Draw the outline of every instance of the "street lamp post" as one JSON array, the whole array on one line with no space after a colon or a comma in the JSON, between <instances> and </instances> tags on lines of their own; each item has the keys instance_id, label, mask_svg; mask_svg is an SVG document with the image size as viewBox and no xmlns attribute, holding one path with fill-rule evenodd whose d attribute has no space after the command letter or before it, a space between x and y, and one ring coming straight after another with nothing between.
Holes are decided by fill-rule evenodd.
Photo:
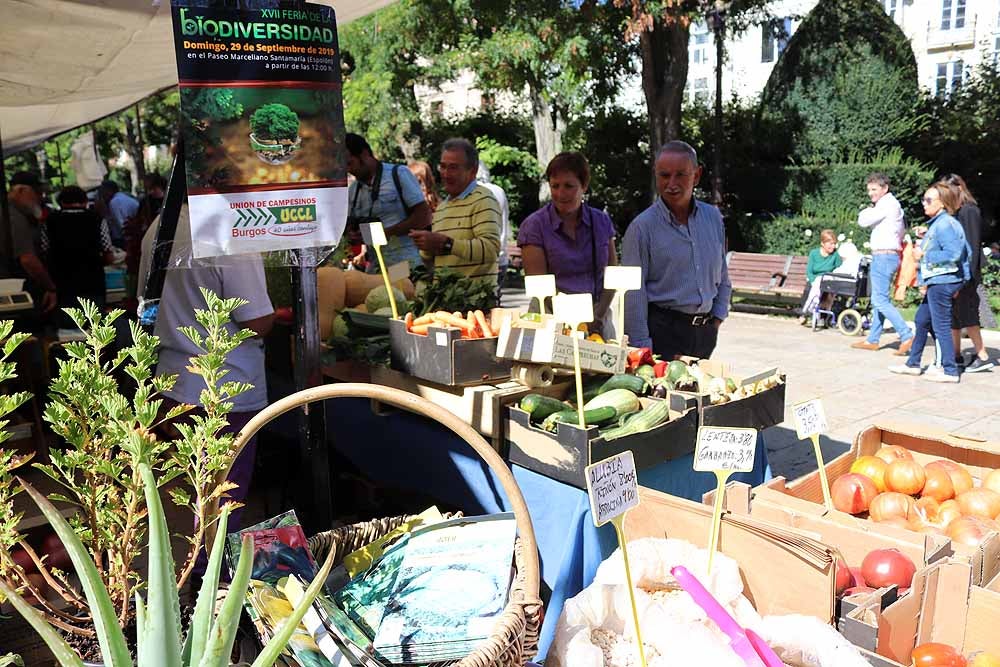
<instances>
[{"instance_id":1,"label":"street lamp post","mask_svg":"<svg viewBox=\"0 0 1000 667\"><path fill-rule=\"evenodd\" d=\"M712 201L717 206L722 205L722 153L724 142L722 100L722 71L725 53L725 19L730 2L723 0L716 0L713 7L708 13L707 20L713 32L716 50L715 77L715 96L714 119L715 148L713 152L713 163L711 184L712 192Z\"/></svg>"}]
</instances>

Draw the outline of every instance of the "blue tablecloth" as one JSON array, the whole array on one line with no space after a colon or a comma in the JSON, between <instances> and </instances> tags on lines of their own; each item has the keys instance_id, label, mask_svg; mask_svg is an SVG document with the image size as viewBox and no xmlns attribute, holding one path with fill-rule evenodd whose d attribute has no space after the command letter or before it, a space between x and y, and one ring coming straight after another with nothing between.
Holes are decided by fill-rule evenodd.
<instances>
[{"instance_id":1,"label":"blue tablecloth","mask_svg":"<svg viewBox=\"0 0 1000 667\"><path fill-rule=\"evenodd\" d=\"M328 426L333 445L373 479L385 484L427 493L472 515L510 510L508 502L496 477L469 446L449 430L422 417L400 411L384 417L374 416L366 399L338 399L326 403ZM545 658L564 601L576 595L592 581L598 565L616 548L616 537L610 524L598 529L593 524L586 492L513 464L512 471L529 508L538 543L544 596L549 591L538 657ZM685 456L639 472L639 482L644 486L699 501L704 493L716 487L714 474L692 472L692 456ZM735 475L731 478L756 486L771 477L762 437L758 440L754 472Z\"/></svg>"}]
</instances>

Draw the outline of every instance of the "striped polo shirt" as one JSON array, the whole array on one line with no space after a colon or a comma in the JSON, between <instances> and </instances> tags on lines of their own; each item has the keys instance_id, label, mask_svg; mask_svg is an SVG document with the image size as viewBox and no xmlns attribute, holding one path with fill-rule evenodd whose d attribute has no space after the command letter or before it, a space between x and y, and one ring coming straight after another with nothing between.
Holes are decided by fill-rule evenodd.
<instances>
[{"instance_id":1,"label":"striped polo shirt","mask_svg":"<svg viewBox=\"0 0 1000 667\"><path fill-rule=\"evenodd\" d=\"M500 228L501 214L499 205L491 192L480 184L473 181L466 190L457 197L449 198L438 207L433 216L432 231L444 234L453 239L451 254L434 257L435 268L452 268L471 278L487 280L495 284L497 279L500 238Z\"/></svg>"}]
</instances>

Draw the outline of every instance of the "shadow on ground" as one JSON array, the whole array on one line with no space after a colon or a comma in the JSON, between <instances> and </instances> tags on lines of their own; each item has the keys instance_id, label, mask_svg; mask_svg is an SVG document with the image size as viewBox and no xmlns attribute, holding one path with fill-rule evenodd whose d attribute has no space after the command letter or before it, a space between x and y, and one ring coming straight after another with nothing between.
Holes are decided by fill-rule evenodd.
<instances>
[{"instance_id":1,"label":"shadow on ground","mask_svg":"<svg viewBox=\"0 0 1000 667\"><path fill-rule=\"evenodd\" d=\"M795 430L782 426L777 426L766 430L764 434L772 473L775 477L782 476L789 480L793 480L818 468L811 440L798 440ZM823 459L827 463L850 449L851 443L822 436L820 442Z\"/></svg>"}]
</instances>

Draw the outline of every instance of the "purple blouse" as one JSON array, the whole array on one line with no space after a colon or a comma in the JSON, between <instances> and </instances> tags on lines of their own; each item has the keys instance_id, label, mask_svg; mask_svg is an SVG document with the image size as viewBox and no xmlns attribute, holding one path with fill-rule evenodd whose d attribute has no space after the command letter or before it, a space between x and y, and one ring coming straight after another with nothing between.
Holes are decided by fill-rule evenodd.
<instances>
[{"instance_id":1,"label":"purple blouse","mask_svg":"<svg viewBox=\"0 0 1000 667\"><path fill-rule=\"evenodd\" d=\"M562 230L562 224L554 205L550 203L527 217L521 224L518 235L518 246L531 245L541 247L544 251L549 272L555 275L557 290L566 293L591 293L596 301L603 287L604 272L608 262L608 245L616 235L613 223L607 214L586 204L582 205L581 223L577 227L575 240Z\"/></svg>"}]
</instances>

